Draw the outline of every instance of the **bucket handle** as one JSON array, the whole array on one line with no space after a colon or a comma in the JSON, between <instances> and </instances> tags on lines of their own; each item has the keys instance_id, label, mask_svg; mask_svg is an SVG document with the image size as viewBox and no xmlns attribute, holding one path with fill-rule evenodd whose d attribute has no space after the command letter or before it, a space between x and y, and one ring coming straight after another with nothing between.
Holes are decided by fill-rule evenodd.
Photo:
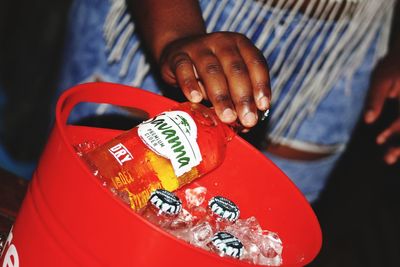
<instances>
[{"instance_id":1,"label":"bucket handle","mask_svg":"<svg viewBox=\"0 0 400 267\"><path fill-rule=\"evenodd\" d=\"M64 92L60 97L57 103L56 112L57 121L62 125L66 125L69 114L77 104L82 102L103 103L134 108L136 108L144 111L151 117L152 117L174 106L177 102L162 96L137 88L119 84L104 82L92 82L78 85Z\"/></svg>"}]
</instances>

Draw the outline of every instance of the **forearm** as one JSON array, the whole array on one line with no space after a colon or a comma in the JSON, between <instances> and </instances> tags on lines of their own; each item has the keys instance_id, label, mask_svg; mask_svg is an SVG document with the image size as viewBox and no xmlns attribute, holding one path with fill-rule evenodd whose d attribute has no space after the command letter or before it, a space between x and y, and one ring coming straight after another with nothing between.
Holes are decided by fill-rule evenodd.
<instances>
[{"instance_id":1,"label":"forearm","mask_svg":"<svg viewBox=\"0 0 400 267\"><path fill-rule=\"evenodd\" d=\"M130 8L132 14L134 18L136 27L149 51L157 62L159 61L161 54L166 45L175 40L186 37L205 33L205 27L198 1L196 0L129 0Z\"/></svg>"}]
</instances>

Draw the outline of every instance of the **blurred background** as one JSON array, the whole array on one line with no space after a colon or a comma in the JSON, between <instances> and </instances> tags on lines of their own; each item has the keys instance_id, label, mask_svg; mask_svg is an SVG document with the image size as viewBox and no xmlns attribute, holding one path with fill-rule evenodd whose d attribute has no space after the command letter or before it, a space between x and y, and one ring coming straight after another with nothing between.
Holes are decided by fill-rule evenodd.
<instances>
[{"instance_id":1,"label":"blurred background","mask_svg":"<svg viewBox=\"0 0 400 267\"><path fill-rule=\"evenodd\" d=\"M321 198L314 206L323 231L324 242L320 254L310 266L347 266L351 267L366 266L399 266L400 242L400 165L389 166L384 163L383 156L386 147L378 147L375 143L376 135L387 127L399 114L398 102L394 101L386 105L383 115L375 125L369 127L360 121L349 147L330 179L329 184ZM0 143L7 148L15 159L28 162L35 161L40 154L47 138L52 111L51 99L55 90L63 45L67 14L71 1L67 0L52 1L48 0L23 0L19 1L0 1L0 108L4 115L1 119ZM27 186L27 181L14 178L2 169L0 173L0 232L9 230Z\"/></svg>"}]
</instances>

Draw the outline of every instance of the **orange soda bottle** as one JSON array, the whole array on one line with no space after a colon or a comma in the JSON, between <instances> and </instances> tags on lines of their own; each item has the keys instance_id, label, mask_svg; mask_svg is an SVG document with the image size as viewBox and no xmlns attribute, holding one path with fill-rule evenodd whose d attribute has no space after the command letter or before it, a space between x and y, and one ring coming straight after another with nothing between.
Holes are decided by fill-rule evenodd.
<instances>
[{"instance_id":1,"label":"orange soda bottle","mask_svg":"<svg viewBox=\"0 0 400 267\"><path fill-rule=\"evenodd\" d=\"M219 166L223 161L227 143L235 135L235 131L229 126L221 122L213 110L202 105L188 102L184 102L169 111L160 114L123 133L106 143L85 154L84 158L95 175L100 177L109 189L129 204L132 209L137 211L146 205L152 192L157 189L165 189L172 192L209 172Z\"/></svg>"}]
</instances>

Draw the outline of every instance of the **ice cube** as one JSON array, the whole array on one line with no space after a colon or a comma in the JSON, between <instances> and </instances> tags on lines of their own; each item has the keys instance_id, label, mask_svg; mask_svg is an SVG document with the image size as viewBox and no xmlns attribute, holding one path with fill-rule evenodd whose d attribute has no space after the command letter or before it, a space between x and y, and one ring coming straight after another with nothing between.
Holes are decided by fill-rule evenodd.
<instances>
[{"instance_id":1,"label":"ice cube","mask_svg":"<svg viewBox=\"0 0 400 267\"><path fill-rule=\"evenodd\" d=\"M258 238L258 237L262 235L262 229L260 225L255 217L249 217L251 218L243 219L239 219L233 224L226 227L225 231L226 231L238 237L244 244L257 242Z\"/></svg>"},{"instance_id":2,"label":"ice cube","mask_svg":"<svg viewBox=\"0 0 400 267\"><path fill-rule=\"evenodd\" d=\"M282 264L282 241L276 233L267 230L263 230L259 223L255 217L249 217L251 218L237 220L234 224L227 226L225 230L240 239L244 247L244 254L243 259L244 259L255 264L271 266L278 266Z\"/></svg>"},{"instance_id":3,"label":"ice cube","mask_svg":"<svg viewBox=\"0 0 400 267\"><path fill-rule=\"evenodd\" d=\"M262 253L264 254L264 250L265 252L265 256L271 255L270 253L270 249L268 248L272 248L277 254L281 254L283 249L282 242L277 233L276 233L266 230L263 231L262 240L262 247L260 247Z\"/></svg>"},{"instance_id":4,"label":"ice cube","mask_svg":"<svg viewBox=\"0 0 400 267\"><path fill-rule=\"evenodd\" d=\"M260 250L260 255L258 259L258 264L273 266L278 266L282 264L282 252L283 248L281 239L279 237L276 233L269 231L265 230L259 240L258 244L257 244Z\"/></svg>"},{"instance_id":5,"label":"ice cube","mask_svg":"<svg viewBox=\"0 0 400 267\"><path fill-rule=\"evenodd\" d=\"M173 219L171 223L170 228L176 230L184 228L190 228L192 225L193 220L193 216L185 209L182 209L178 216Z\"/></svg>"},{"instance_id":6,"label":"ice cube","mask_svg":"<svg viewBox=\"0 0 400 267\"><path fill-rule=\"evenodd\" d=\"M182 209L182 210L178 217L174 218L167 227L167 225L164 226L164 230L165 230L170 233L174 236L181 239L185 240L186 242L190 242L191 238L191 236L190 229L193 224L192 223L192 218L193 218L190 213L189 213L184 209Z\"/></svg>"},{"instance_id":7,"label":"ice cube","mask_svg":"<svg viewBox=\"0 0 400 267\"><path fill-rule=\"evenodd\" d=\"M246 219L241 219L236 222L237 227L240 228L245 229L248 231L249 231L254 234L262 234L262 229L257 219L253 216Z\"/></svg>"},{"instance_id":8,"label":"ice cube","mask_svg":"<svg viewBox=\"0 0 400 267\"><path fill-rule=\"evenodd\" d=\"M185 200L186 198L188 208L197 207L203 204L205 200L207 192L207 190L205 187L199 186L201 187L198 187L191 189L190 188L185 190Z\"/></svg>"},{"instance_id":9,"label":"ice cube","mask_svg":"<svg viewBox=\"0 0 400 267\"><path fill-rule=\"evenodd\" d=\"M276 256L272 258L266 257L265 257L261 254L260 254L256 261L257 262L253 262L258 265L273 266L278 266L282 265L282 257L279 255Z\"/></svg>"},{"instance_id":10,"label":"ice cube","mask_svg":"<svg viewBox=\"0 0 400 267\"><path fill-rule=\"evenodd\" d=\"M190 229L192 236L191 241L190 241L192 244L205 249L208 249L207 245L212 239L214 234L213 231L212 227L209 222L206 221L196 225Z\"/></svg>"},{"instance_id":11,"label":"ice cube","mask_svg":"<svg viewBox=\"0 0 400 267\"><path fill-rule=\"evenodd\" d=\"M196 219L199 220L208 216L207 209L201 206L197 206L199 207L192 207L190 210L191 215Z\"/></svg>"},{"instance_id":12,"label":"ice cube","mask_svg":"<svg viewBox=\"0 0 400 267\"><path fill-rule=\"evenodd\" d=\"M244 250L243 259L255 264L257 263L258 256L260 255L260 250L258 246L256 244L252 243L246 243L248 244L244 244Z\"/></svg>"}]
</instances>

